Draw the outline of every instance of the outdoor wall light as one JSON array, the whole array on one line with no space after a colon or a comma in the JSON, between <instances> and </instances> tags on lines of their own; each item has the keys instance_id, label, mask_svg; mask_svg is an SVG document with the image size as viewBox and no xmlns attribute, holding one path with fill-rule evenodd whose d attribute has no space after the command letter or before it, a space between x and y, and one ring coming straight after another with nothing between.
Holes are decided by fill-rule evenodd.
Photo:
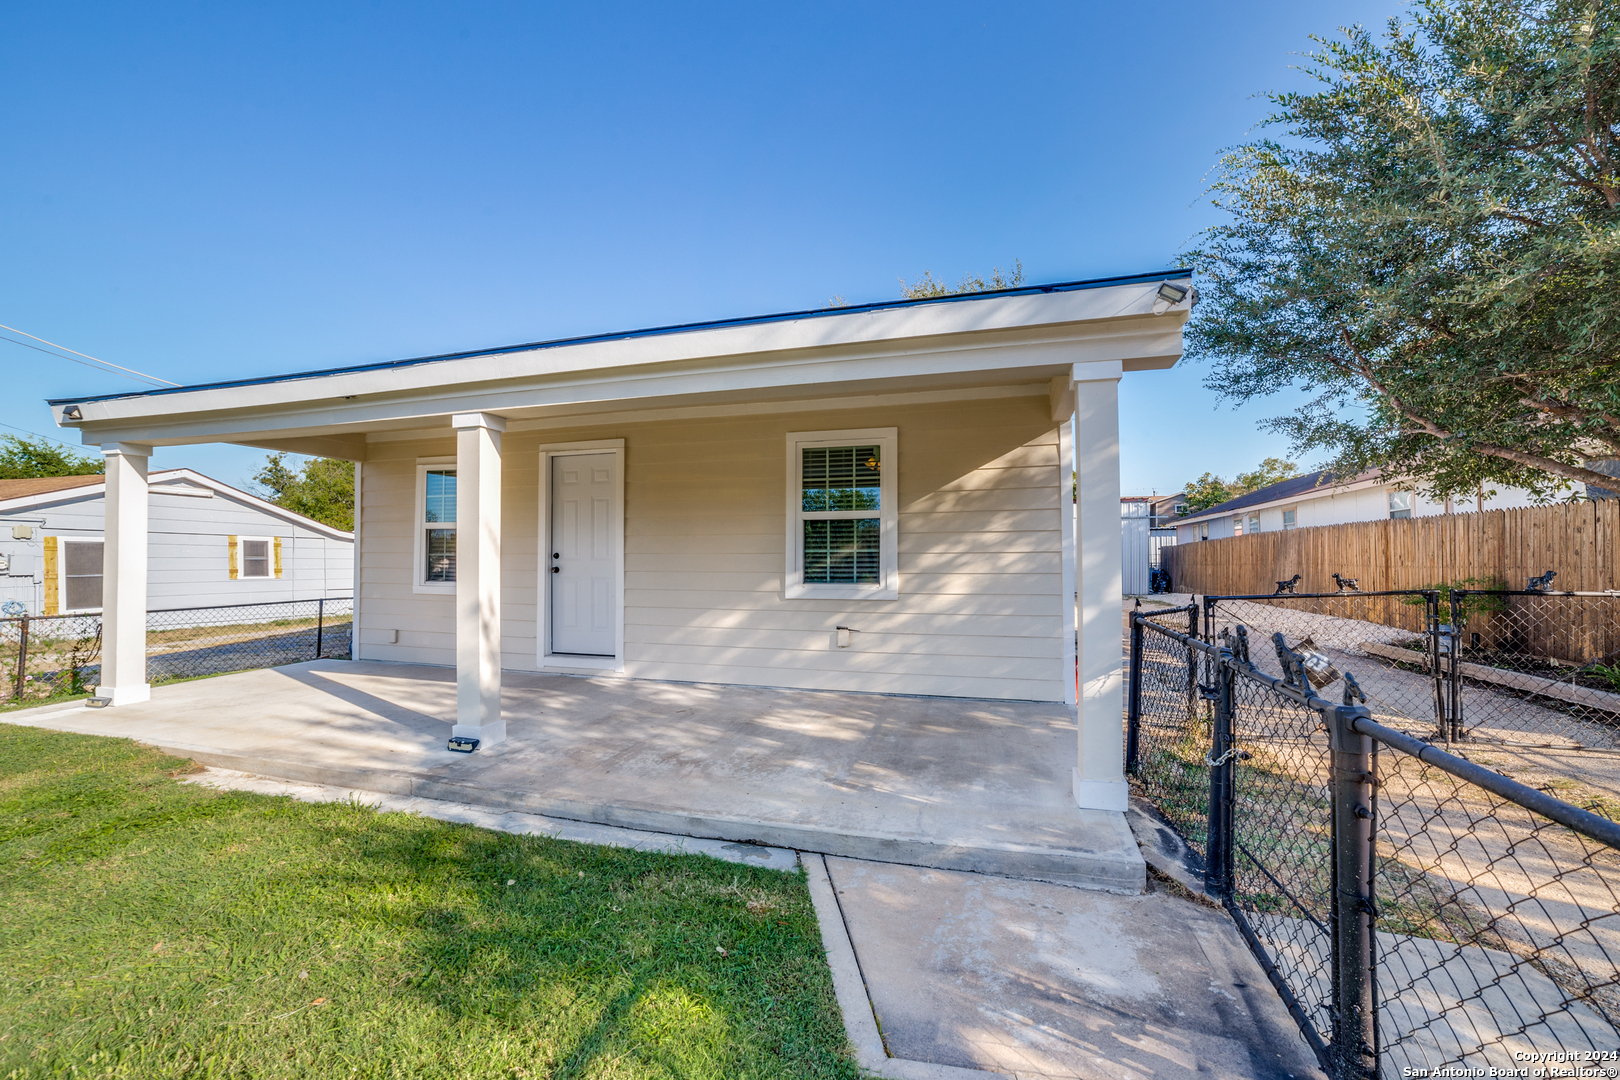
<instances>
[{"instance_id":1,"label":"outdoor wall light","mask_svg":"<svg viewBox=\"0 0 1620 1080\"><path fill-rule=\"evenodd\" d=\"M82 414L79 406L75 405L70 405L63 408L62 416L65 421L77 421L82 419Z\"/></svg>"},{"instance_id":2,"label":"outdoor wall light","mask_svg":"<svg viewBox=\"0 0 1620 1080\"><path fill-rule=\"evenodd\" d=\"M1177 285L1166 281L1160 285L1157 291L1158 298L1173 306L1183 301L1189 292L1189 288Z\"/></svg>"}]
</instances>

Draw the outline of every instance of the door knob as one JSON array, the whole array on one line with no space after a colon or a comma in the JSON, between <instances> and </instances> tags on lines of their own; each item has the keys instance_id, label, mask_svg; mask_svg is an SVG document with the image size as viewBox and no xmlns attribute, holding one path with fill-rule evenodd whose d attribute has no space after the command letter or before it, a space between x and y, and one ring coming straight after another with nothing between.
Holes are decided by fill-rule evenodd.
<instances>
[{"instance_id":1,"label":"door knob","mask_svg":"<svg viewBox=\"0 0 1620 1080\"><path fill-rule=\"evenodd\" d=\"M560 567L554 566L551 568L551 572L555 574L560 572Z\"/></svg>"}]
</instances>

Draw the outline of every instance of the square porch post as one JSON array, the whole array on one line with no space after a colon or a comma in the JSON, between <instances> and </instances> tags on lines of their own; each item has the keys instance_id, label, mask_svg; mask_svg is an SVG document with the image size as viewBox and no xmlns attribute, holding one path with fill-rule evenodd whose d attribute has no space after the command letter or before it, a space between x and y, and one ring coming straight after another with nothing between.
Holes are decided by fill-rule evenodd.
<instances>
[{"instance_id":1,"label":"square porch post","mask_svg":"<svg viewBox=\"0 0 1620 1080\"><path fill-rule=\"evenodd\" d=\"M149 700L150 688L146 678L146 622L148 578L148 468L151 446L115 442L101 445L106 464L105 475L102 601L102 658L96 696L114 707Z\"/></svg>"},{"instance_id":2,"label":"square porch post","mask_svg":"<svg viewBox=\"0 0 1620 1080\"><path fill-rule=\"evenodd\" d=\"M500 608L502 435L506 420L483 412L452 415L457 441L456 637L457 713L452 735L478 738L482 749L499 743L506 739L506 725L501 713L501 612Z\"/></svg>"},{"instance_id":3,"label":"square porch post","mask_svg":"<svg viewBox=\"0 0 1620 1080\"><path fill-rule=\"evenodd\" d=\"M1120 505L1118 385L1124 371L1119 360L1074 364L1075 391L1074 436L1078 490L1076 556L1079 638L1078 762L1073 774L1073 794L1079 807L1125 812L1129 797L1123 769L1122 551Z\"/></svg>"}]
</instances>

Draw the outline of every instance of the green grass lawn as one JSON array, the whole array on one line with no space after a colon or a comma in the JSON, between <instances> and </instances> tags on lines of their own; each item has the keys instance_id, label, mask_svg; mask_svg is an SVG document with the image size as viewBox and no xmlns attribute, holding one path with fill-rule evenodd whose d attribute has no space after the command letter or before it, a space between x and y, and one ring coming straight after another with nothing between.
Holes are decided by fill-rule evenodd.
<instances>
[{"instance_id":1,"label":"green grass lawn","mask_svg":"<svg viewBox=\"0 0 1620 1080\"><path fill-rule=\"evenodd\" d=\"M506 1077L856 1077L803 877L699 857L660 855L513 835L344 804L313 804L179 783L173 776L187 764L130 742L0 725L0 1077Z\"/></svg>"}]
</instances>

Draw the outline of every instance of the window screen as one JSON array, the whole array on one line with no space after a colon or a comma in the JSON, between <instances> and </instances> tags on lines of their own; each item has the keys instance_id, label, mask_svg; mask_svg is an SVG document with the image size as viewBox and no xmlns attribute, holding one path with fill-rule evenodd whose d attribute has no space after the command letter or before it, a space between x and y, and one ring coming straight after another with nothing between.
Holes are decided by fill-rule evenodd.
<instances>
[{"instance_id":1,"label":"window screen","mask_svg":"<svg viewBox=\"0 0 1620 1080\"><path fill-rule=\"evenodd\" d=\"M262 540L245 540L241 541L242 563L242 577L270 577L270 541Z\"/></svg>"},{"instance_id":2,"label":"window screen","mask_svg":"<svg viewBox=\"0 0 1620 1080\"><path fill-rule=\"evenodd\" d=\"M102 607L103 563L103 542L67 542L62 545L64 606L68 610L90 610Z\"/></svg>"},{"instance_id":3,"label":"window screen","mask_svg":"<svg viewBox=\"0 0 1620 1080\"><path fill-rule=\"evenodd\" d=\"M801 506L803 513L803 579L806 584L878 584L882 579L881 542L881 454L879 446L860 446L803 448L801 464Z\"/></svg>"},{"instance_id":4,"label":"window screen","mask_svg":"<svg viewBox=\"0 0 1620 1080\"><path fill-rule=\"evenodd\" d=\"M452 529L427 529L426 534L426 565L424 569L424 581L428 583L448 583L456 581L456 531Z\"/></svg>"}]
</instances>

